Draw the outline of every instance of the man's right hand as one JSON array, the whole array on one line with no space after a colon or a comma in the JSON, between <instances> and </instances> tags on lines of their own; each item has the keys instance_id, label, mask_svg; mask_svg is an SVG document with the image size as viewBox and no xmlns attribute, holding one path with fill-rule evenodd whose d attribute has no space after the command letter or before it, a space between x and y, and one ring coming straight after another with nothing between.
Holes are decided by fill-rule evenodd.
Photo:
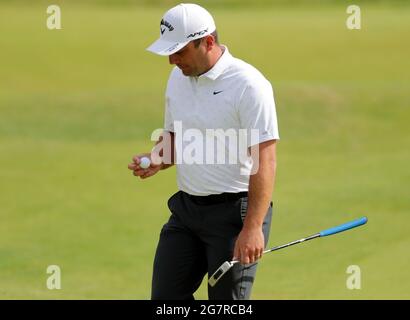
<instances>
[{"instance_id":1,"label":"man's right hand","mask_svg":"<svg viewBox=\"0 0 410 320\"><path fill-rule=\"evenodd\" d=\"M161 170L162 164L156 165L151 161L150 167L144 169L140 167L140 160L142 157L146 157L150 159L151 159L151 157L150 153L144 153L146 154L141 154L134 156L132 160L133 162L128 165L128 169L132 170L134 175L139 177L143 179L150 177L154 175L160 170Z\"/></svg>"}]
</instances>

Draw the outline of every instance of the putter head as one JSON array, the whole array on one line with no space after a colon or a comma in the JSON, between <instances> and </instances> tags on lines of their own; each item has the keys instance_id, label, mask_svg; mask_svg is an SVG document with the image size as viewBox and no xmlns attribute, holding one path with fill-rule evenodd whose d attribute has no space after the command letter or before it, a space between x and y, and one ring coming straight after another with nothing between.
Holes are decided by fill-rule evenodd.
<instances>
[{"instance_id":1,"label":"putter head","mask_svg":"<svg viewBox=\"0 0 410 320\"><path fill-rule=\"evenodd\" d=\"M231 269L234 264L234 263L229 261L225 261L214 273L209 279L208 282L211 287L215 286L215 285L222 277L225 273Z\"/></svg>"}]
</instances>

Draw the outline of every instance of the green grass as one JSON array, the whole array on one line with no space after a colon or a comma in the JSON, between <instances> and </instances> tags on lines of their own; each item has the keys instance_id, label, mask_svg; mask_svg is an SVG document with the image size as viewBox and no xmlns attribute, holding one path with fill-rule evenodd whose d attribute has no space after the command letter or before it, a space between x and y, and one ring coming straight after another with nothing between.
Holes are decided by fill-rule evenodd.
<instances>
[{"instance_id":1,"label":"green grass","mask_svg":"<svg viewBox=\"0 0 410 320\"><path fill-rule=\"evenodd\" d=\"M157 23L164 10L156 7L65 5L63 11L63 31L48 31L45 26L45 6L2 4L0 8L0 211L0 299L149 299L152 261L160 229L169 214L165 201L176 189L174 168L146 181L136 180L126 168L132 155L151 149L150 135L153 130L162 126L163 94L170 67L165 60L143 51L158 36ZM337 6L292 8L280 7L229 10L218 6L213 11L222 40L234 55L252 63L270 79L274 87L281 137L278 149L278 172L274 196L275 210L269 244L274 245L284 243L363 215L369 218L368 225L358 230L294 247L266 256L260 266L253 292L253 299L410 299L408 214L410 173L407 168L410 161L408 121L410 117L410 43L410 7L391 7L362 4L362 31L348 31L345 26L345 7ZM58 264L62 271L62 291L46 289L47 265ZM354 264L362 269L362 289L353 291L346 289L347 267ZM206 298L205 281L195 297Z\"/></svg>"}]
</instances>

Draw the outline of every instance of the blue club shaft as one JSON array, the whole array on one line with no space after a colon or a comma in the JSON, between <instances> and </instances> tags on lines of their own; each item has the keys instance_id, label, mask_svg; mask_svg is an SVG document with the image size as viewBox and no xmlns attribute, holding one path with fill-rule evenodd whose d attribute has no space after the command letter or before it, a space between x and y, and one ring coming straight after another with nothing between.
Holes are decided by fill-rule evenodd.
<instances>
[{"instance_id":1,"label":"blue club shaft","mask_svg":"<svg viewBox=\"0 0 410 320\"><path fill-rule=\"evenodd\" d=\"M306 238L304 238L282 245L271 248L264 251L264 253L266 253L278 250L294 245L307 241L320 237L328 236L331 235L351 229L362 225L366 223L367 222L367 218L366 217L362 217L362 218L331 228L325 230L313 235Z\"/></svg>"}]
</instances>

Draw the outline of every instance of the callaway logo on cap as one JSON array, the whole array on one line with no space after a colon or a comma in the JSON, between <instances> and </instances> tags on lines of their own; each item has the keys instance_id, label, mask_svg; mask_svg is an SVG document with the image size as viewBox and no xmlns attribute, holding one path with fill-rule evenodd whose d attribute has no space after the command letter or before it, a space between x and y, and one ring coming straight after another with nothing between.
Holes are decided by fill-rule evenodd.
<instances>
[{"instance_id":1,"label":"callaway logo on cap","mask_svg":"<svg viewBox=\"0 0 410 320\"><path fill-rule=\"evenodd\" d=\"M161 55L168 56L180 50L191 41L206 36L217 30L213 19L209 12L200 6L195 4L180 4L167 11L160 22L160 38L147 48L148 51Z\"/></svg>"}]
</instances>

